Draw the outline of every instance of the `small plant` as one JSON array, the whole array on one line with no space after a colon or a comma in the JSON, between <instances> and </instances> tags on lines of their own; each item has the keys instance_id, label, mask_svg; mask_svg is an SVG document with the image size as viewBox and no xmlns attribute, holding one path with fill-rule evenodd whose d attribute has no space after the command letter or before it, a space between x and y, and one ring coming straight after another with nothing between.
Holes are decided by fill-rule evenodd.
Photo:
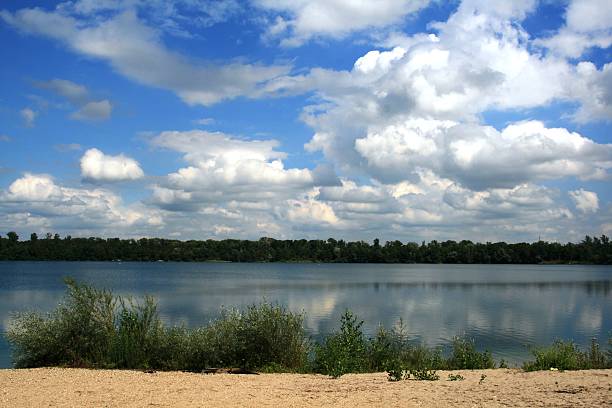
<instances>
[{"instance_id":1,"label":"small plant","mask_svg":"<svg viewBox=\"0 0 612 408\"><path fill-rule=\"evenodd\" d=\"M408 371L401 368L402 367L398 367L396 368L390 368L387 370L388 378L389 381L398 381L402 380L407 379L411 376L410 375Z\"/></svg>"},{"instance_id":2,"label":"small plant","mask_svg":"<svg viewBox=\"0 0 612 408\"><path fill-rule=\"evenodd\" d=\"M347 373L357 373L366 371L367 355L367 345L361 329L364 321L358 321L356 317L347 309L341 319L341 325L340 332L335 333L327 337L322 345L317 346L315 350L315 368L321 373L329 375L335 379Z\"/></svg>"},{"instance_id":3,"label":"small plant","mask_svg":"<svg viewBox=\"0 0 612 408\"><path fill-rule=\"evenodd\" d=\"M449 369L485 369L494 368L495 365L492 357L490 351L477 352L474 340L464 337L454 337L452 344L452 353L450 357L447 361L447 365Z\"/></svg>"},{"instance_id":4,"label":"small plant","mask_svg":"<svg viewBox=\"0 0 612 408\"><path fill-rule=\"evenodd\" d=\"M412 375L416 380L425 381L435 381L439 379L439 375L437 375L435 370L431 370L422 368L423 369L416 369L410 370L410 375Z\"/></svg>"},{"instance_id":5,"label":"small plant","mask_svg":"<svg viewBox=\"0 0 612 408\"><path fill-rule=\"evenodd\" d=\"M488 375L482 374L479 381L479 385L483 383L487 376Z\"/></svg>"},{"instance_id":6,"label":"small plant","mask_svg":"<svg viewBox=\"0 0 612 408\"><path fill-rule=\"evenodd\" d=\"M524 371L548 370L552 368L556 368L560 370L577 370L583 367L581 363L584 356L573 342L566 342L558 340L548 347L538 348L531 351L535 357L535 361L529 361L523 364Z\"/></svg>"},{"instance_id":7,"label":"small plant","mask_svg":"<svg viewBox=\"0 0 612 408\"><path fill-rule=\"evenodd\" d=\"M464 377L462 375L458 374L449 374L448 377L448 381L463 381L464 379Z\"/></svg>"},{"instance_id":8,"label":"small plant","mask_svg":"<svg viewBox=\"0 0 612 408\"><path fill-rule=\"evenodd\" d=\"M509 368L506 361L503 359L501 359L499 363L499 368L503 368L505 369Z\"/></svg>"}]
</instances>

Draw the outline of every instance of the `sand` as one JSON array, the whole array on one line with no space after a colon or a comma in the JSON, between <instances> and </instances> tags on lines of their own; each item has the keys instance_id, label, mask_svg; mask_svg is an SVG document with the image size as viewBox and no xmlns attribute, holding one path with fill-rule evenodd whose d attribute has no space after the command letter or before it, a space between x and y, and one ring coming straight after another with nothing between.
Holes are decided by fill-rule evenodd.
<instances>
[{"instance_id":1,"label":"sand","mask_svg":"<svg viewBox=\"0 0 612 408\"><path fill-rule=\"evenodd\" d=\"M410 407L505 407L601 407L612 406L612 370L596 370L572 372L537 372L527 373L514 369L452 371L466 378L462 381L447 381L448 372L439 372L440 380L434 382L409 380L398 382L389 382L385 373L349 375L336 379L318 375L282 374L243 375L223 374L200 374L177 372L162 372L148 373L133 371L44 368L23 370L0 370L0 407L199 407L203 406L286 407L326 406L343 407L389 407L393 406ZM479 385L482 374L487 376Z\"/></svg>"}]
</instances>

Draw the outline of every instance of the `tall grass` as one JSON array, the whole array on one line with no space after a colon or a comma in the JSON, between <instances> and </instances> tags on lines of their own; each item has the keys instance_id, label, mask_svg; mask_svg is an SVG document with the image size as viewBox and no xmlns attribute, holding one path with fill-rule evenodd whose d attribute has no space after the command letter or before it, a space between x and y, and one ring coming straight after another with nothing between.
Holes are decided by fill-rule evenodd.
<instances>
[{"instance_id":1,"label":"tall grass","mask_svg":"<svg viewBox=\"0 0 612 408\"><path fill-rule=\"evenodd\" d=\"M51 366L199 371L211 367L237 367L261 371L317 372L337 377L349 373L386 371L392 381L410 377L423 380L437 380L436 369L478 369L493 368L495 364L489 351L479 352L473 340L463 337L454 338L449 356L445 357L441 348L429 348L409 341L402 322L391 330L380 327L373 339L366 338L362 330L363 322L347 310L342 316L340 329L314 345L305 334L303 314L292 312L279 305L265 302L242 309L222 309L218 318L201 328L166 327L160 319L156 301L149 296L137 301L67 279L66 295L55 310L46 314L30 312L13 315L6 336L12 347L14 364L17 368ZM612 367L612 344L609 340L610 351L603 352L594 340L588 350L582 352L574 343L558 341L549 347L532 350L536 360L525 363L524 370L540 370L555 367L563 370Z\"/></svg>"}]
</instances>

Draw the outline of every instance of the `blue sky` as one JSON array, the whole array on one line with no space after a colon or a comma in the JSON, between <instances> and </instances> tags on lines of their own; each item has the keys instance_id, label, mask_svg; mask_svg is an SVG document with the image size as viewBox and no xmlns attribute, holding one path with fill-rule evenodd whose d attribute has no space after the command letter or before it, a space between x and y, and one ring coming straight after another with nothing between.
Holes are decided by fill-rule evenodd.
<instances>
[{"instance_id":1,"label":"blue sky","mask_svg":"<svg viewBox=\"0 0 612 408\"><path fill-rule=\"evenodd\" d=\"M170 237L181 239L234 238L325 238L401 240L453 239L531 241L538 238L565 241L612 232L612 131L612 4L598 0L540 1L492 1L382 0L378 2L338 0L210 0L154 1L81 0L54 3L9 1L0 6L0 231L16 230L24 238L32 232L79 236Z\"/></svg>"}]
</instances>

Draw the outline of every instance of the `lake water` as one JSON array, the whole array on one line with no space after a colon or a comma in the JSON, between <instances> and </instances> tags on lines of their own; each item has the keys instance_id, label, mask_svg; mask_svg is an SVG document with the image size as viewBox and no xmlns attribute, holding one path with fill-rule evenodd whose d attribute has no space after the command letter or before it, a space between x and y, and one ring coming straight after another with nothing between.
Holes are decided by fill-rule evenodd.
<instances>
[{"instance_id":1,"label":"lake water","mask_svg":"<svg viewBox=\"0 0 612 408\"><path fill-rule=\"evenodd\" d=\"M365 321L364 330L370 337L380 323L391 328L401 317L411 339L431 346L446 345L455 334L473 337L480 349L491 349L496 360L503 358L516 365L530 357L529 346L550 344L554 339L571 339L584 346L595 336L604 347L612 330L612 268L607 266L485 265L390 265L368 264L253 264L205 263L6 262L0 262L0 323L5 331L12 312L31 310L49 311L54 308L65 292L62 277L67 276L126 295L150 294L158 298L161 317L169 324L203 325L218 315L220 306L245 306L265 299L281 303L294 311L306 311L306 327L314 338L338 328L340 316L347 307ZM0 367L10 367L10 349L3 336L0 340Z\"/></svg>"}]
</instances>

